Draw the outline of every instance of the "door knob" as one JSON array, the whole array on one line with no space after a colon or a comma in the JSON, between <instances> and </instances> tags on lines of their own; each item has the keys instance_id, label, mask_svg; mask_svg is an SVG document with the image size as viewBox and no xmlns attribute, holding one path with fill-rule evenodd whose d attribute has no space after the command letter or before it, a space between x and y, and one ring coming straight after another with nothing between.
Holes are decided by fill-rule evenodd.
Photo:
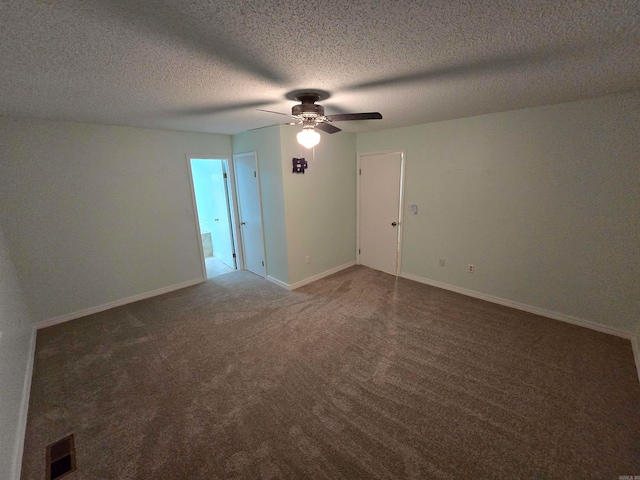
<instances>
[{"instance_id":1,"label":"door knob","mask_svg":"<svg viewBox=\"0 0 640 480\"><path fill-rule=\"evenodd\" d=\"M217 218L213 220L216 222L219 222L219 218Z\"/></svg>"},{"instance_id":2,"label":"door knob","mask_svg":"<svg viewBox=\"0 0 640 480\"><path fill-rule=\"evenodd\" d=\"M393 222L390 224L394 227L397 226L397 222Z\"/></svg>"},{"instance_id":3,"label":"door knob","mask_svg":"<svg viewBox=\"0 0 640 480\"><path fill-rule=\"evenodd\" d=\"M246 225L246 222L241 222L241 225Z\"/></svg>"}]
</instances>

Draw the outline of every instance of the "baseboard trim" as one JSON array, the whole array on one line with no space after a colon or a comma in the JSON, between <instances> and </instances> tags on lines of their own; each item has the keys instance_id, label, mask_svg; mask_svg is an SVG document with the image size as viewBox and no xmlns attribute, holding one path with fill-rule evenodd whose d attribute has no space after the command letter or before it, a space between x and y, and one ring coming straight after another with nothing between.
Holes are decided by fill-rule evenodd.
<instances>
[{"instance_id":1,"label":"baseboard trim","mask_svg":"<svg viewBox=\"0 0 640 480\"><path fill-rule=\"evenodd\" d=\"M613 327L603 325L587 320L540 308L494 296L432 280L424 277L406 273L403 273L399 275L404 278L465 295L509 307L572 324L630 340L633 340L634 336L631 332Z\"/></svg>"},{"instance_id":2,"label":"baseboard trim","mask_svg":"<svg viewBox=\"0 0 640 480\"><path fill-rule=\"evenodd\" d=\"M162 288L152 291L136 295L82 310L44 320L37 323L37 329L45 328L72 320L104 311L117 307L174 291L191 286L205 282L206 279L201 278Z\"/></svg>"},{"instance_id":3,"label":"baseboard trim","mask_svg":"<svg viewBox=\"0 0 640 480\"><path fill-rule=\"evenodd\" d=\"M267 275L266 279L271 282L285 289L290 290L291 290L290 285L274 277Z\"/></svg>"},{"instance_id":4,"label":"baseboard trim","mask_svg":"<svg viewBox=\"0 0 640 480\"><path fill-rule=\"evenodd\" d=\"M301 287L319 280L329 276L356 265L356 261L354 261L341 265L302 280L293 284L288 284L268 275L266 279L288 290L294 290Z\"/></svg>"},{"instance_id":5,"label":"baseboard trim","mask_svg":"<svg viewBox=\"0 0 640 480\"><path fill-rule=\"evenodd\" d=\"M34 363L37 332L35 325L32 329L28 352L27 363L25 369L22 396L18 421L18 427L16 433L12 463L11 480L20 480L22 461L24 449L24 443L26 435L27 420Z\"/></svg>"},{"instance_id":6,"label":"baseboard trim","mask_svg":"<svg viewBox=\"0 0 640 480\"><path fill-rule=\"evenodd\" d=\"M321 273L305 279L290 285L290 289L293 290L314 282L334 274L351 267L357 263L353 261L333 268Z\"/></svg>"},{"instance_id":7,"label":"baseboard trim","mask_svg":"<svg viewBox=\"0 0 640 480\"><path fill-rule=\"evenodd\" d=\"M635 363L638 375L638 379L640 383L640 346L639 341L640 343L640 338L637 337L639 336L634 336L631 340L632 347L634 355Z\"/></svg>"}]
</instances>

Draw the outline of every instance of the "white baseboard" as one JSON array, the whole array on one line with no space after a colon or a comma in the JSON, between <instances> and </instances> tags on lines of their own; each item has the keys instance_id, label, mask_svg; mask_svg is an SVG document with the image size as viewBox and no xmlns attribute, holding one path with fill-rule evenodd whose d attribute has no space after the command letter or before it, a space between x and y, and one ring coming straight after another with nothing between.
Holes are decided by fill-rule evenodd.
<instances>
[{"instance_id":1,"label":"white baseboard","mask_svg":"<svg viewBox=\"0 0 640 480\"><path fill-rule=\"evenodd\" d=\"M28 357L24 375L22 398L19 412L18 423L15 440L11 472L11 480L20 480L22 462L26 432L27 421L29 402L34 364L37 330L35 325L32 330L28 351Z\"/></svg>"},{"instance_id":2,"label":"white baseboard","mask_svg":"<svg viewBox=\"0 0 640 480\"><path fill-rule=\"evenodd\" d=\"M415 275L402 272L401 277L468 296L484 300L542 316L549 318L584 327L604 333L632 340L635 336L629 331L599 324L594 322L528 305L475 291L443 283Z\"/></svg>"},{"instance_id":3,"label":"white baseboard","mask_svg":"<svg viewBox=\"0 0 640 480\"><path fill-rule=\"evenodd\" d=\"M288 290L294 290L303 286L314 282L321 279L339 272L343 270L351 267L355 265L355 261L354 261L338 266L316 275L307 278L293 284L288 284L268 275L266 279Z\"/></svg>"},{"instance_id":4,"label":"white baseboard","mask_svg":"<svg viewBox=\"0 0 640 480\"><path fill-rule=\"evenodd\" d=\"M207 280L202 278L189 281L136 295L104 304L63 315L44 320L37 323L37 328L41 329L72 320L104 311L127 304L142 300L177 290L205 282Z\"/></svg>"},{"instance_id":5,"label":"white baseboard","mask_svg":"<svg viewBox=\"0 0 640 480\"><path fill-rule=\"evenodd\" d=\"M291 290L290 285L274 277L267 275L266 279L271 282L279 286L288 290Z\"/></svg>"},{"instance_id":6,"label":"white baseboard","mask_svg":"<svg viewBox=\"0 0 640 480\"><path fill-rule=\"evenodd\" d=\"M316 281L334 274L351 267L357 263L354 261L352 261L321 273L305 279L290 285L290 289L294 290L308 284L312 283Z\"/></svg>"},{"instance_id":7,"label":"white baseboard","mask_svg":"<svg viewBox=\"0 0 640 480\"><path fill-rule=\"evenodd\" d=\"M640 339L638 336L634 336L631 340L632 347L634 355L636 368L637 369L638 377L639 383L640 381L640 346L639 341L640 343Z\"/></svg>"}]
</instances>

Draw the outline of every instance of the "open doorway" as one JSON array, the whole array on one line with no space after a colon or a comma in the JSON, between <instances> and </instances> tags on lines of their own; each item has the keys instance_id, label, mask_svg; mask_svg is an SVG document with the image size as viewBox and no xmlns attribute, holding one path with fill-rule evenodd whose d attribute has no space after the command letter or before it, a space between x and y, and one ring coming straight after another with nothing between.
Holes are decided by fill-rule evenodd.
<instances>
[{"instance_id":1,"label":"open doorway","mask_svg":"<svg viewBox=\"0 0 640 480\"><path fill-rule=\"evenodd\" d=\"M228 170L228 159L204 158L197 158L189 157L189 164L196 209L197 225L199 231L204 270L207 278L213 277L234 271L237 267L235 250L232 208Z\"/></svg>"}]
</instances>

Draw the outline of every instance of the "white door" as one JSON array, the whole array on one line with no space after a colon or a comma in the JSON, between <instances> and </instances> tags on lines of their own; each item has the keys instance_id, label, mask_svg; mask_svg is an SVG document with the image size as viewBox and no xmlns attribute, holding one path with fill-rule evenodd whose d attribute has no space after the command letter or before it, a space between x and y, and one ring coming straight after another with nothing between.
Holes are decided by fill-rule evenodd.
<instances>
[{"instance_id":1,"label":"white door","mask_svg":"<svg viewBox=\"0 0 640 480\"><path fill-rule=\"evenodd\" d=\"M359 228L359 264L394 275L398 275L398 268L400 237L401 211L400 207L403 154L399 152L376 154L364 154L359 157L359 210L358 214Z\"/></svg>"},{"instance_id":2,"label":"white door","mask_svg":"<svg viewBox=\"0 0 640 480\"><path fill-rule=\"evenodd\" d=\"M238 211L245 268L254 273L266 277L263 231L259 179L257 172L257 163L255 153L233 155L238 205Z\"/></svg>"},{"instance_id":3,"label":"white door","mask_svg":"<svg viewBox=\"0 0 640 480\"><path fill-rule=\"evenodd\" d=\"M212 227L212 235L213 253L215 257L220 259L228 266L234 269L236 268L235 255L233 243L229 198L229 193L227 187L227 174L223 159L212 162L216 173L212 177L212 188L211 192L214 209L214 219Z\"/></svg>"}]
</instances>

